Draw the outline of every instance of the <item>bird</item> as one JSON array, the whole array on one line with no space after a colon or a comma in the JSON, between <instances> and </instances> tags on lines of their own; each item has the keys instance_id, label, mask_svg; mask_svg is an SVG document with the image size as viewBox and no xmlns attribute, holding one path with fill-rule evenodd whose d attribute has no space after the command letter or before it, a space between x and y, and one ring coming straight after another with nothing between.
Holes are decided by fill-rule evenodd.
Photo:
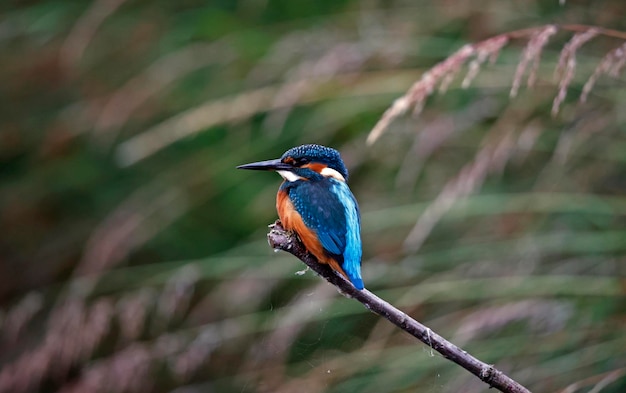
<instances>
[{"instance_id":1,"label":"bird","mask_svg":"<svg viewBox=\"0 0 626 393\"><path fill-rule=\"evenodd\" d=\"M362 245L360 232L361 228L359 206L347 183L348 171L338 151L332 148L316 144L306 144L288 149L280 158L241 165L236 169L276 171L283 179L276 196L276 207L278 215L284 229L295 232L309 253L316 257L320 263L326 264L349 280L356 289L362 290L364 286L361 274Z\"/></svg>"}]
</instances>

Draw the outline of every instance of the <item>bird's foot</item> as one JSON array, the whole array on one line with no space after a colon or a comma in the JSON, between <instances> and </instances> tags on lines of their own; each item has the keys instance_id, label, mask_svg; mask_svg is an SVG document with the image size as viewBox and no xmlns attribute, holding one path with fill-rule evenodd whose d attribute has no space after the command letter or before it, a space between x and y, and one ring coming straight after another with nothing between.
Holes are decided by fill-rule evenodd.
<instances>
[{"instance_id":1,"label":"bird's foot","mask_svg":"<svg viewBox=\"0 0 626 393\"><path fill-rule=\"evenodd\" d=\"M297 235L294 231L290 230L286 230L282 225L281 221L278 219L272 224L268 225L270 231L267 236L269 245L276 251L281 250L288 251L292 249L294 242L298 242L300 241Z\"/></svg>"},{"instance_id":2,"label":"bird's foot","mask_svg":"<svg viewBox=\"0 0 626 393\"><path fill-rule=\"evenodd\" d=\"M285 231L282 225L282 223L280 219L278 219L273 223L268 225L268 229L269 228L272 230L281 231Z\"/></svg>"}]
</instances>

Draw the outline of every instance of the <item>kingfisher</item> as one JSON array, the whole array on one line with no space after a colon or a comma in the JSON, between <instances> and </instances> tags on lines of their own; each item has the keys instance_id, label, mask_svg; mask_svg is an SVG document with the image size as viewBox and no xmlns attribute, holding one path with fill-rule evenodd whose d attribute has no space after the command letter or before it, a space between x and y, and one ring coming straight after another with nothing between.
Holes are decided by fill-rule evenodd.
<instances>
[{"instance_id":1,"label":"kingfisher","mask_svg":"<svg viewBox=\"0 0 626 393\"><path fill-rule=\"evenodd\" d=\"M361 265L362 249L360 233L360 216L358 204L347 184L348 172L339 152L335 149L315 144L308 144L289 149L278 159L256 162L239 166L238 169L276 171L284 180L279 188L276 199L276 208L281 222L285 229L296 233L309 253L345 277L359 290L364 288L361 273Z\"/></svg>"}]
</instances>

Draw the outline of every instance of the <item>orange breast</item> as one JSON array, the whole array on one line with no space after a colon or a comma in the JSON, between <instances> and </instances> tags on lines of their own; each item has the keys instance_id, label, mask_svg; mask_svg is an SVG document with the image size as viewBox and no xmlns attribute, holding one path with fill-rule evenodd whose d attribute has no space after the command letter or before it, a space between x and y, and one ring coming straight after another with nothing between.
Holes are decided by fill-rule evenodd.
<instances>
[{"instance_id":1,"label":"orange breast","mask_svg":"<svg viewBox=\"0 0 626 393\"><path fill-rule=\"evenodd\" d=\"M297 234L308 251L312 254L322 263L329 264L335 270L341 273L344 277L348 278L338 262L327 255L317 237L315 231L307 227L303 221L302 218L293 205L289 198L287 193L279 190L276 201L276 206L278 214L284 229L293 231Z\"/></svg>"}]
</instances>

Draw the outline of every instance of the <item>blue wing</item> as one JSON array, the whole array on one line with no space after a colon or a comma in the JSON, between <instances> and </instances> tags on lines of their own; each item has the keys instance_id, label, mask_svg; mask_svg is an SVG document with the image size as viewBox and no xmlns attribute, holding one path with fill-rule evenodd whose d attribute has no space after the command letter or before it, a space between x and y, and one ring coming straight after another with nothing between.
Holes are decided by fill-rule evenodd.
<instances>
[{"instance_id":1,"label":"blue wing","mask_svg":"<svg viewBox=\"0 0 626 393\"><path fill-rule=\"evenodd\" d=\"M322 246L329 255L339 262L353 284L359 289L363 288L360 270L362 252L360 236L360 217L357 203L346 183L332 178L327 178L320 181L301 181L289 188L289 197L306 225L315 231Z\"/></svg>"}]
</instances>

